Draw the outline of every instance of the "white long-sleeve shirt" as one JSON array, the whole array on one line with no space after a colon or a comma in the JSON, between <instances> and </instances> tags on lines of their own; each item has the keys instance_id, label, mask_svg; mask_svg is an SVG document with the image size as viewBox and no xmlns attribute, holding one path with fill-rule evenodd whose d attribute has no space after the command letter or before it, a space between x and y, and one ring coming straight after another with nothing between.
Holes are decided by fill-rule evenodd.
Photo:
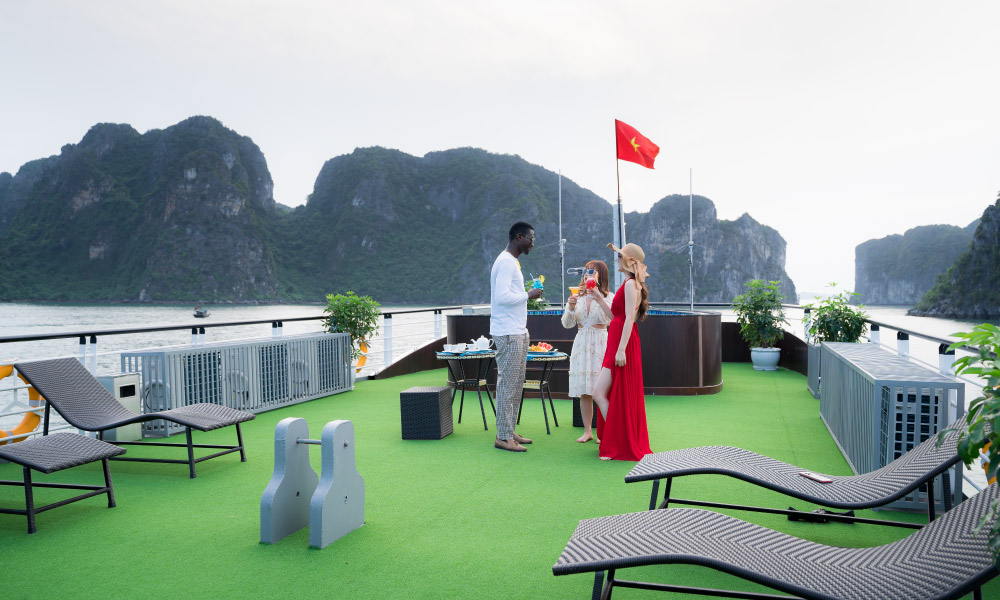
<instances>
[{"instance_id":1,"label":"white long-sleeve shirt","mask_svg":"<svg viewBox=\"0 0 1000 600\"><path fill-rule=\"evenodd\" d=\"M528 295L524 288L524 279L518 261L505 249L496 259L491 269L491 307L490 332L491 336L504 335L517 335L526 333L527 303Z\"/></svg>"}]
</instances>

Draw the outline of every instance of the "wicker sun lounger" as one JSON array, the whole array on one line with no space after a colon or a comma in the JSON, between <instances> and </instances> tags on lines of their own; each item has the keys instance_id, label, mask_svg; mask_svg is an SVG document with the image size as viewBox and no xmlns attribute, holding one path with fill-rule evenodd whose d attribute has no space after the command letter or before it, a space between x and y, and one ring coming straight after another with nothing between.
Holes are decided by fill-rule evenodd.
<instances>
[{"instance_id":1,"label":"wicker sun lounger","mask_svg":"<svg viewBox=\"0 0 1000 600\"><path fill-rule=\"evenodd\" d=\"M28 439L15 443L0 446L0 459L22 466L23 481L0 480L0 485L19 486L24 488L25 510L0 508L0 513L26 515L29 534L36 532L35 517L37 513L102 494L106 494L109 508L115 507L113 486L107 462L110 458L125 453L125 449L74 433L66 433ZM31 470L46 474L97 461L103 462L104 486L61 483L32 482ZM86 493L43 506L35 506L33 489L42 487L49 488L90 490Z\"/></svg>"},{"instance_id":2,"label":"wicker sun lounger","mask_svg":"<svg viewBox=\"0 0 1000 600\"><path fill-rule=\"evenodd\" d=\"M985 515L990 503L1000 496L995 483L907 538L882 546L863 548L840 548L807 541L718 513L696 509L677 509L626 514L581 521L552 570L556 576L595 571L593 599L610 597L613 588L620 587L746 598L789 598L783 595L689 587L615 579L617 569L663 564L700 565L752 581L799 598L829 600L941 600L958 598L973 591L977 600L981 598L980 586L998 574L989 555L987 533L975 533L980 518Z\"/></svg>"},{"instance_id":3,"label":"wicker sun lounger","mask_svg":"<svg viewBox=\"0 0 1000 600\"><path fill-rule=\"evenodd\" d=\"M254 419L255 414L209 403L199 403L159 412L136 414L122 406L78 360L71 358L15 363L16 369L41 395L47 402L44 415L44 433L48 433L50 410L52 406L70 424L82 430L97 432L102 439L103 432L128 424L158 419L163 419L185 426L186 444L145 442L113 442L117 445L158 446L187 446L187 460L122 457L113 460L189 464L189 477L196 478L195 463L238 451L242 462L246 461L240 423ZM235 424L238 444L234 446L199 444L193 444L191 430L209 431ZM194 458L194 448L222 449L221 451L198 458Z\"/></svg>"},{"instance_id":4,"label":"wicker sun lounger","mask_svg":"<svg viewBox=\"0 0 1000 600\"><path fill-rule=\"evenodd\" d=\"M885 466L872 472L850 476L825 476L833 481L823 483L803 476L804 469L740 448L717 446L698 447L650 454L643 457L625 477L627 483L653 480L649 509L664 508L672 504L747 510L788 515L792 518L810 519L811 514L798 511L674 498L670 496L672 478L700 474L717 474L726 475L822 506L842 510L864 509L883 506L901 498L933 480L938 474L943 475L946 489L950 486L949 469L960 461L956 446L959 433L955 431L946 436L941 446L937 448L937 436L933 436ZM816 520L858 522L916 528L922 525L895 521L867 519L824 511ZM935 515L933 485L927 485L929 520L933 521ZM659 482L666 479L663 501L656 503Z\"/></svg>"}]
</instances>

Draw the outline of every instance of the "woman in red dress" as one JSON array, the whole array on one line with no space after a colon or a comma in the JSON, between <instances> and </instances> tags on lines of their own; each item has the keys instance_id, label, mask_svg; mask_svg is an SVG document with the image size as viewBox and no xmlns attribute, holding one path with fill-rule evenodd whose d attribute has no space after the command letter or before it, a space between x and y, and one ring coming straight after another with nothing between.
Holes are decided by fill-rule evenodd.
<instances>
[{"instance_id":1,"label":"woman in red dress","mask_svg":"<svg viewBox=\"0 0 1000 600\"><path fill-rule=\"evenodd\" d=\"M650 452L644 401L641 348L636 322L644 319L648 307L644 253L638 245L630 243L620 249L608 244L618 255L618 270L629 276L615 295L610 307L601 297L596 300L613 319L609 326L607 347L601 371L593 392L593 399L600 411L598 418L599 456L602 460L620 460L637 461Z\"/></svg>"}]
</instances>

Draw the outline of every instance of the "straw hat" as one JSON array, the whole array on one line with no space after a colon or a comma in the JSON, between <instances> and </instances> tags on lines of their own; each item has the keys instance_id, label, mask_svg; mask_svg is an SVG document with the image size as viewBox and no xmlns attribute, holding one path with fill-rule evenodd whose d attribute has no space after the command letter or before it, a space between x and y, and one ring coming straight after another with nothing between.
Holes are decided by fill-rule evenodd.
<instances>
[{"instance_id":1,"label":"straw hat","mask_svg":"<svg viewBox=\"0 0 1000 600\"><path fill-rule=\"evenodd\" d=\"M616 253L621 255L624 259L624 266L626 270L634 274L639 283L643 283L647 276L647 268L643 263L645 256L641 247L633 243L628 243L619 249L610 242L607 246Z\"/></svg>"}]
</instances>

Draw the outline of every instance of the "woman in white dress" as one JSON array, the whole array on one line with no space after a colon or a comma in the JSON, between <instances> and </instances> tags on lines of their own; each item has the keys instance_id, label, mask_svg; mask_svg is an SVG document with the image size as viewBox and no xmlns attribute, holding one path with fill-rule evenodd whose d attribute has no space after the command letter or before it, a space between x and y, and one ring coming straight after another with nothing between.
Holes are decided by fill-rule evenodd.
<instances>
[{"instance_id":1,"label":"woman in white dress","mask_svg":"<svg viewBox=\"0 0 1000 600\"><path fill-rule=\"evenodd\" d=\"M569 382L569 397L580 397L580 410L584 425L584 434L575 441L583 443L593 440L597 441L592 432L592 426L594 406L591 393L600 373L607 343L608 333L607 328L611 318L595 299L586 294L586 274L580 284L579 294L569 297L567 307L562 316L562 324L566 329L578 328L570 359ZM586 263L586 268L595 270L597 289L607 302L611 302L608 271L607 265L603 261L595 260Z\"/></svg>"}]
</instances>

